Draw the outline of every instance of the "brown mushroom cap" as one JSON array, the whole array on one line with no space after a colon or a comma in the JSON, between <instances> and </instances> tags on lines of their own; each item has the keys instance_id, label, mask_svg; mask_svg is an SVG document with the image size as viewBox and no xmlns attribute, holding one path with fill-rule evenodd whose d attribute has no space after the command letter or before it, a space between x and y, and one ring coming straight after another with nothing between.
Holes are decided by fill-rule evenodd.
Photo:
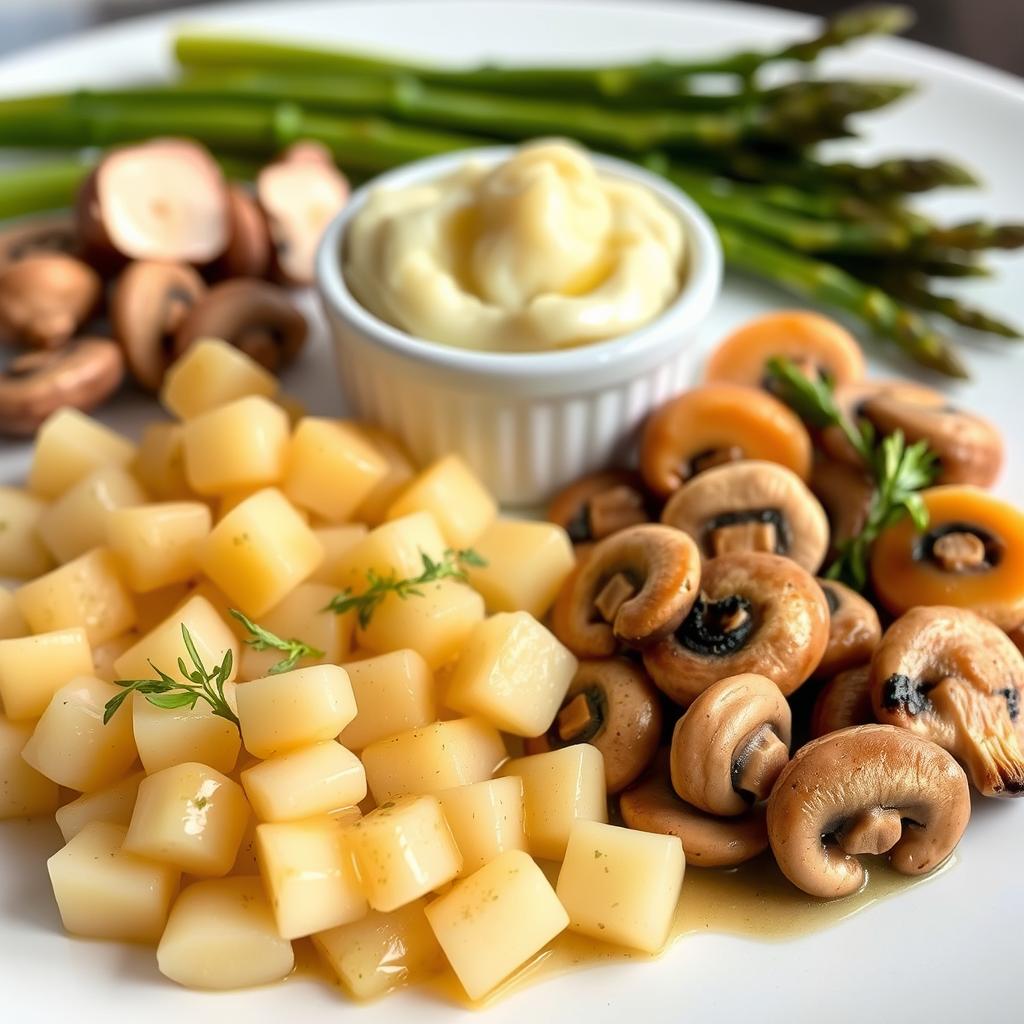
<instances>
[{"instance_id":1,"label":"brown mushroom cap","mask_svg":"<svg viewBox=\"0 0 1024 1024\"><path fill-rule=\"evenodd\" d=\"M675 702L686 707L703 691L724 677L752 673L768 677L788 696L813 674L827 645L829 627L828 604L816 580L792 560L769 554L744 552L724 555L706 562L702 569L700 594L688 616L673 633L643 651L644 665L656 685Z\"/></svg>"},{"instance_id":2,"label":"brown mushroom cap","mask_svg":"<svg viewBox=\"0 0 1024 1024\"><path fill-rule=\"evenodd\" d=\"M696 598L700 579L700 556L693 541L685 534L665 526L649 523L622 530L597 543L566 583L568 591L553 621L558 637L581 658L598 658L613 655L620 643L637 648L651 643L675 629L687 614Z\"/></svg>"},{"instance_id":3,"label":"brown mushroom cap","mask_svg":"<svg viewBox=\"0 0 1024 1024\"><path fill-rule=\"evenodd\" d=\"M603 753L607 792L616 794L637 779L649 765L657 752L662 730L662 713L657 691L640 668L621 658L581 662L558 715L546 734L524 741L527 754L541 753L582 742L591 743Z\"/></svg>"},{"instance_id":4,"label":"brown mushroom cap","mask_svg":"<svg viewBox=\"0 0 1024 1024\"><path fill-rule=\"evenodd\" d=\"M228 212L230 228L228 244L216 263L214 276L224 278L244 277L261 278L266 276L270 270L273 252L269 229L262 211L256 201L245 188L236 184L230 184L227 191Z\"/></svg>"},{"instance_id":5,"label":"brown mushroom cap","mask_svg":"<svg viewBox=\"0 0 1024 1024\"><path fill-rule=\"evenodd\" d=\"M791 710L778 686L763 676L748 673L720 680L698 696L677 723L672 736L670 767L673 786L679 798L712 815L733 816L746 812L752 804L766 799L778 775L788 761L791 736Z\"/></svg>"},{"instance_id":6,"label":"brown mushroom cap","mask_svg":"<svg viewBox=\"0 0 1024 1024\"><path fill-rule=\"evenodd\" d=\"M954 759L938 746L907 731L884 725L864 725L823 736L798 750L780 776L768 802L767 820L770 843L779 867L790 881L808 894L824 898L848 896L861 888L866 875L857 855L888 853L891 865L901 873L915 875L930 873L947 858L960 840L970 816L970 797L966 776Z\"/></svg>"},{"instance_id":7,"label":"brown mushroom cap","mask_svg":"<svg viewBox=\"0 0 1024 1024\"><path fill-rule=\"evenodd\" d=\"M1024 794L1024 756L1016 730L1024 684L1024 658L1006 634L980 615L964 609L938 606L913 608L887 629L871 663L871 686L874 711L879 721L899 726L936 743L955 755L966 767L976 789L985 796L1019 796Z\"/></svg>"},{"instance_id":8,"label":"brown mushroom cap","mask_svg":"<svg viewBox=\"0 0 1024 1024\"><path fill-rule=\"evenodd\" d=\"M31 255L59 253L72 256L79 248L74 218L69 214L51 215L18 221L0 231L0 270Z\"/></svg>"},{"instance_id":9,"label":"brown mushroom cap","mask_svg":"<svg viewBox=\"0 0 1024 1024\"><path fill-rule=\"evenodd\" d=\"M809 728L812 739L843 729L873 722L874 718L871 698L870 675L870 664L864 664L838 673L823 686L816 699L812 710Z\"/></svg>"},{"instance_id":10,"label":"brown mushroom cap","mask_svg":"<svg viewBox=\"0 0 1024 1024\"><path fill-rule=\"evenodd\" d=\"M672 496L662 513L662 522L686 532L696 541L706 558L738 551L763 551L788 557L812 573L820 568L828 548L829 530L827 518L820 504L800 478L790 470L776 463L750 460L731 463L707 470L685 484Z\"/></svg>"},{"instance_id":11,"label":"brown mushroom cap","mask_svg":"<svg viewBox=\"0 0 1024 1024\"><path fill-rule=\"evenodd\" d=\"M881 640L882 630L877 611L865 598L839 581L822 579L819 583L825 595L830 615L829 637L825 651L815 673L822 678L829 678L847 669L868 663Z\"/></svg>"},{"instance_id":12,"label":"brown mushroom cap","mask_svg":"<svg viewBox=\"0 0 1024 1024\"><path fill-rule=\"evenodd\" d=\"M559 492L550 502L547 514L549 520L562 526L576 545L603 539L622 529L650 521L649 503L642 480L638 473L623 469L612 469L589 474L575 481Z\"/></svg>"},{"instance_id":13,"label":"brown mushroom cap","mask_svg":"<svg viewBox=\"0 0 1024 1024\"><path fill-rule=\"evenodd\" d=\"M866 523L874 491L873 481L862 467L827 459L817 459L814 465L809 483L810 489L822 504L829 522L830 532L828 557L833 560L838 554L842 544L861 533Z\"/></svg>"}]
</instances>

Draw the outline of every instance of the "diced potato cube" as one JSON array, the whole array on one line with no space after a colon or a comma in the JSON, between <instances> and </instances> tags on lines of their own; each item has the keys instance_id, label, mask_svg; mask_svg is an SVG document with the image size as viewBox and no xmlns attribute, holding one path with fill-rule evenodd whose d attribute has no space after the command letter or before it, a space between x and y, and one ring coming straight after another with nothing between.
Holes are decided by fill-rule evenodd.
<instances>
[{"instance_id":1,"label":"diced potato cube","mask_svg":"<svg viewBox=\"0 0 1024 1024\"><path fill-rule=\"evenodd\" d=\"M577 819L607 822L607 805L603 758L598 748L584 743L545 753L514 759L504 765L500 774L522 777L524 793L524 820L529 849L533 856L545 859L562 860L572 827Z\"/></svg>"},{"instance_id":2,"label":"diced potato cube","mask_svg":"<svg viewBox=\"0 0 1024 1024\"><path fill-rule=\"evenodd\" d=\"M332 522L341 522L350 518L358 506L388 473L388 462L357 432L345 423L327 419L306 417L297 425L289 445L282 488L290 500Z\"/></svg>"},{"instance_id":3,"label":"diced potato cube","mask_svg":"<svg viewBox=\"0 0 1024 1024\"><path fill-rule=\"evenodd\" d=\"M473 874L457 882L450 891L427 905L426 915L433 931L460 981L470 998L480 999L529 960L568 926L569 918L542 871L525 852L510 849Z\"/></svg>"},{"instance_id":4,"label":"diced potato cube","mask_svg":"<svg viewBox=\"0 0 1024 1024\"><path fill-rule=\"evenodd\" d=\"M175 982L192 989L227 990L258 986L285 979L294 968L294 955L290 941L278 935L270 906L259 877L232 877L195 883L185 888L173 906L157 951L157 961L160 972Z\"/></svg>"},{"instance_id":5,"label":"diced potato cube","mask_svg":"<svg viewBox=\"0 0 1024 1024\"><path fill-rule=\"evenodd\" d=\"M257 856L261 874L269 895L279 933L290 940L357 920L367 913L368 905L346 843L343 826L328 816L295 822L260 824L257 828Z\"/></svg>"},{"instance_id":6,"label":"diced potato cube","mask_svg":"<svg viewBox=\"0 0 1024 1024\"><path fill-rule=\"evenodd\" d=\"M337 665L325 663L252 680L239 686L236 691L237 712L246 749L257 757L268 758L319 742L334 739L355 717L357 707L347 672Z\"/></svg>"},{"instance_id":7,"label":"diced potato cube","mask_svg":"<svg viewBox=\"0 0 1024 1024\"><path fill-rule=\"evenodd\" d=\"M15 594L19 608L34 633L40 633L79 626L84 628L91 644L99 645L133 628L136 621L136 611L130 594L120 576L116 562L111 552L104 548L96 548L37 579L20 587Z\"/></svg>"},{"instance_id":8,"label":"diced potato cube","mask_svg":"<svg viewBox=\"0 0 1024 1024\"><path fill-rule=\"evenodd\" d=\"M289 418L289 421L292 427L296 426L308 413L307 405L300 399L297 396L285 393L281 393L274 397L274 401L285 411Z\"/></svg>"},{"instance_id":9,"label":"diced potato cube","mask_svg":"<svg viewBox=\"0 0 1024 1024\"><path fill-rule=\"evenodd\" d=\"M32 723L14 722L0 715L0 820L48 814L57 811L60 797L58 785L34 769L22 758L21 754L33 731Z\"/></svg>"},{"instance_id":10,"label":"diced potato cube","mask_svg":"<svg viewBox=\"0 0 1024 1024\"><path fill-rule=\"evenodd\" d=\"M279 490L267 489L257 493L238 506L216 525L203 545L200 562L204 571L235 605L249 616L258 617L270 610L318 567L323 557L323 549L313 533Z\"/></svg>"},{"instance_id":11,"label":"diced potato cube","mask_svg":"<svg viewBox=\"0 0 1024 1024\"><path fill-rule=\"evenodd\" d=\"M348 663L346 667L355 698L357 715L338 738L346 747L358 752L377 740L426 725L436 720L437 714L433 686L433 674L421 655L411 650L399 650L391 653Z\"/></svg>"},{"instance_id":12,"label":"diced potato cube","mask_svg":"<svg viewBox=\"0 0 1024 1024\"><path fill-rule=\"evenodd\" d=\"M364 748L362 755L369 788L378 804L407 795L428 794L489 779L507 757L503 739L493 727L479 719L464 718L437 722L377 741Z\"/></svg>"},{"instance_id":13,"label":"diced potato cube","mask_svg":"<svg viewBox=\"0 0 1024 1024\"><path fill-rule=\"evenodd\" d=\"M455 710L481 716L503 731L526 738L540 736L549 728L563 701L577 669L577 659L551 632L526 612L498 613L478 625L471 635L456 664L444 703Z\"/></svg>"},{"instance_id":14,"label":"diced potato cube","mask_svg":"<svg viewBox=\"0 0 1024 1024\"><path fill-rule=\"evenodd\" d=\"M638 831L594 821L578 820L573 826L556 886L557 895L570 917L570 930L597 939L650 953L657 953L667 941L683 881L686 860L679 837Z\"/></svg>"},{"instance_id":15,"label":"diced potato cube","mask_svg":"<svg viewBox=\"0 0 1024 1024\"><path fill-rule=\"evenodd\" d=\"M33 720L41 716L58 690L73 679L93 672L92 652L84 628L72 628L36 635L0 640L0 699L7 717L13 720Z\"/></svg>"},{"instance_id":16,"label":"diced potato cube","mask_svg":"<svg viewBox=\"0 0 1024 1024\"><path fill-rule=\"evenodd\" d=\"M199 571L198 559L200 547L211 530L211 514L208 506L200 502L167 502L114 510L108 513L106 519L106 542L115 555L131 589L137 592L147 592L192 579Z\"/></svg>"},{"instance_id":17,"label":"diced potato cube","mask_svg":"<svg viewBox=\"0 0 1024 1024\"><path fill-rule=\"evenodd\" d=\"M235 768L241 745L238 730L232 722L214 714L213 710L205 701L199 701L194 708L165 709L154 706L141 694L135 693L131 704L134 734L140 759L146 772L151 775L166 768L196 761L227 775Z\"/></svg>"},{"instance_id":18,"label":"diced potato cube","mask_svg":"<svg viewBox=\"0 0 1024 1024\"><path fill-rule=\"evenodd\" d=\"M366 537L368 530L364 523L349 523L345 524L316 527L312 530L323 547L325 552L323 562L310 578L311 581L325 583L338 590L338 576L339 566L357 544Z\"/></svg>"},{"instance_id":19,"label":"diced potato cube","mask_svg":"<svg viewBox=\"0 0 1024 1024\"><path fill-rule=\"evenodd\" d=\"M246 397L208 411L187 421L183 434L186 476L191 487L201 495L220 494L233 489L275 484L283 475L289 435L288 416L276 404L262 397Z\"/></svg>"},{"instance_id":20,"label":"diced potato cube","mask_svg":"<svg viewBox=\"0 0 1024 1024\"><path fill-rule=\"evenodd\" d=\"M360 920L314 935L313 942L324 961L329 965L346 991L357 999L365 1000L381 996L396 988L437 972L443 967L444 957L424 914L426 899L418 899L388 914L372 910Z\"/></svg>"},{"instance_id":21,"label":"diced potato cube","mask_svg":"<svg viewBox=\"0 0 1024 1024\"><path fill-rule=\"evenodd\" d=\"M112 682L121 677L115 670L115 662L138 641L138 633L130 632L109 641L93 649L92 654L93 666L91 674L107 682Z\"/></svg>"},{"instance_id":22,"label":"diced potato cube","mask_svg":"<svg viewBox=\"0 0 1024 1024\"><path fill-rule=\"evenodd\" d=\"M167 768L147 777L140 785L124 845L124 850L174 865L191 874L206 877L222 876L228 873L235 861L250 813L241 787L221 773L198 763L188 763Z\"/></svg>"},{"instance_id":23,"label":"diced potato cube","mask_svg":"<svg viewBox=\"0 0 1024 1024\"><path fill-rule=\"evenodd\" d=\"M0 584L0 640L23 637L29 633L28 625L17 606L13 593L5 587Z\"/></svg>"},{"instance_id":24,"label":"diced potato cube","mask_svg":"<svg viewBox=\"0 0 1024 1024\"><path fill-rule=\"evenodd\" d=\"M65 841L69 842L91 822L102 822L121 826L127 829L137 797L138 788L145 776L145 772L138 771L111 785L94 793L84 794L56 810L56 820Z\"/></svg>"},{"instance_id":25,"label":"diced potato cube","mask_svg":"<svg viewBox=\"0 0 1024 1024\"><path fill-rule=\"evenodd\" d=\"M256 851L256 830L259 825L258 819L251 815L248 822L233 866L229 874L235 876L259 875L259 870Z\"/></svg>"},{"instance_id":26,"label":"diced potato cube","mask_svg":"<svg viewBox=\"0 0 1024 1024\"><path fill-rule=\"evenodd\" d=\"M376 526L385 521L389 507L415 476L415 468L407 451L394 437L381 429L366 423L360 423L353 425L388 463L387 472L362 502L355 512L355 519Z\"/></svg>"},{"instance_id":27,"label":"diced potato cube","mask_svg":"<svg viewBox=\"0 0 1024 1024\"><path fill-rule=\"evenodd\" d=\"M90 676L81 676L57 690L36 726L22 753L23 758L34 768L60 785L82 792L93 792L108 786L126 774L136 758L137 753L131 726L131 716L125 711L115 714L105 726L103 720L105 705L114 697L123 692L121 688Z\"/></svg>"},{"instance_id":28,"label":"diced potato cube","mask_svg":"<svg viewBox=\"0 0 1024 1024\"><path fill-rule=\"evenodd\" d=\"M111 464L126 467L132 462L136 449L132 442L76 409L65 407L52 414L37 431L32 463L29 474L28 489L34 494L47 499L56 498L96 469Z\"/></svg>"},{"instance_id":29,"label":"diced potato cube","mask_svg":"<svg viewBox=\"0 0 1024 1024\"><path fill-rule=\"evenodd\" d=\"M169 369L164 380L160 398L164 406L180 419L187 420L236 400L250 396L274 397L279 390L276 377L241 350L220 339L208 338L196 341Z\"/></svg>"},{"instance_id":30,"label":"diced potato cube","mask_svg":"<svg viewBox=\"0 0 1024 1024\"><path fill-rule=\"evenodd\" d=\"M188 583L175 583L147 592L133 594L137 620L134 632L138 635L144 635L159 625L188 600L196 590Z\"/></svg>"},{"instance_id":31,"label":"diced potato cube","mask_svg":"<svg viewBox=\"0 0 1024 1024\"><path fill-rule=\"evenodd\" d=\"M462 875L471 874L507 850L527 850L523 811L523 788L521 778L509 776L445 790L436 794L463 858Z\"/></svg>"},{"instance_id":32,"label":"diced potato cube","mask_svg":"<svg viewBox=\"0 0 1024 1024\"><path fill-rule=\"evenodd\" d=\"M123 825L94 821L87 824L59 851L46 861L52 886L65 929L73 934L95 938L140 942L156 942L163 932L171 903L178 890L180 872L171 865L153 862L122 849L126 831Z\"/></svg>"},{"instance_id":33,"label":"diced potato cube","mask_svg":"<svg viewBox=\"0 0 1024 1024\"><path fill-rule=\"evenodd\" d=\"M373 909L384 912L395 910L442 886L456 877L461 867L461 857L437 799L431 796L421 796L385 803L350 826L345 833L370 905Z\"/></svg>"},{"instance_id":34,"label":"diced potato cube","mask_svg":"<svg viewBox=\"0 0 1024 1024\"><path fill-rule=\"evenodd\" d=\"M184 429L182 424L166 422L152 422L145 427L131 468L137 478L150 494L159 501L178 501L192 498L196 494L189 485L185 474Z\"/></svg>"},{"instance_id":35,"label":"diced potato cube","mask_svg":"<svg viewBox=\"0 0 1024 1024\"><path fill-rule=\"evenodd\" d=\"M257 816L263 821L291 821L326 813L334 809L358 804L366 795L366 776L362 765L357 757L337 742L329 741L306 747L262 762L241 772L242 784Z\"/></svg>"},{"instance_id":36,"label":"diced potato cube","mask_svg":"<svg viewBox=\"0 0 1024 1024\"><path fill-rule=\"evenodd\" d=\"M48 571L53 566L53 558L37 534L37 526L48 505L39 498L17 488L0 486L0 578L31 579Z\"/></svg>"}]
</instances>

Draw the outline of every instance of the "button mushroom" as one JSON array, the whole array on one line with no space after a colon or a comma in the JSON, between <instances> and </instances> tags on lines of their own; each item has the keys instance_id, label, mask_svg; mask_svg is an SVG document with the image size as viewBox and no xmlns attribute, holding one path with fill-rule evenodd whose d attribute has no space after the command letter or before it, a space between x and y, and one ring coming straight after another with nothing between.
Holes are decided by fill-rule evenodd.
<instances>
[{"instance_id":1,"label":"button mushroom","mask_svg":"<svg viewBox=\"0 0 1024 1024\"><path fill-rule=\"evenodd\" d=\"M722 678L750 672L769 677L786 696L796 690L815 671L827 644L829 628L827 602L816 580L796 563L776 555L746 552L720 556L703 564L700 593L689 614L675 631L643 652L645 667L658 688L679 705L687 706L707 688Z\"/></svg>"},{"instance_id":2,"label":"button mushroom","mask_svg":"<svg viewBox=\"0 0 1024 1024\"><path fill-rule=\"evenodd\" d=\"M77 250L78 240L73 217L65 213L18 221L0 232L0 270L31 255L59 253L72 256Z\"/></svg>"},{"instance_id":3,"label":"button mushroom","mask_svg":"<svg viewBox=\"0 0 1024 1024\"><path fill-rule=\"evenodd\" d=\"M730 384L710 384L683 393L657 409L647 420L640 444L640 468L647 486L658 496L668 497L694 475L714 466L742 459L764 459L784 465L805 479L810 471L812 449L808 434L799 418L785 405L766 393Z\"/></svg>"},{"instance_id":4,"label":"button mushroom","mask_svg":"<svg viewBox=\"0 0 1024 1024\"><path fill-rule=\"evenodd\" d=\"M1012 505L976 488L948 486L927 489L920 494L929 517L927 530L919 532L908 518L886 528L873 546L870 566L873 586L880 602L896 616L918 605L951 605L977 611L1005 630L1024 622L1024 514Z\"/></svg>"},{"instance_id":5,"label":"button mushroom","mask_svg":"<svg viewBox=\"0 0 1024 1024\"><path fill-rule=\"evenodd\" d=\"M852 895L864 885L865 871L858 857L864 854L887 854L891 865L902 874L919 875L933 871L950 855L962 836L971 813L967 779L956 761L938 746L907 731L884 725L864 725L823 736L798 750L780 776L768 802L767 821L769 838L778 866L792 883L811 895L828 899Z\"/></svg>"},{"instance_id":6,"label":"button mushroom","mask_svg":"<svg viewBox=\"0 0 1024 1024\"><path fill-rule=\"evenodd\" d=\"M720 680L697 697L677 723L672 736L670 764L672 784L679 797L700 810L718 816L735 816L767 798L776 779L788 761L792 722L789 705L778 687L764 676L747 673Z\"/></svg>"},{"instance_id":7,"label":"button mushroom","mask_svg":"<svg viewBox=\"0 0 1024 1024\"><path fill-rule=\"evenodd\" d=\"M1016 730L1024 684L1024 658L1006 634L978 614L962 609L941 606L914 608L888 627L871 664L871 691L875 715L879 721L902 727L942 746L964 764L976 789L985 796L1020 796L1024 791L1024 757Z\"/></svg>"},{"instance_id":8,"label":"button mushroom","mask_svg":"<svg viewBox=\"0 0 1024 1024\"><path fill-rule=\"evenodd\" d=\"M818 580L828 603L830 622L828 643L816 671L817 676L829 678L845 670L869 662L881 638L882 630L878 615L874 607L858 593L843 584L833 580Z\"/></svg>"},{"instance_id":9,"label":"button mushroom","mask_svg":"<svg viewBox=\"0 0 1024 1024\"><path fill-rule=\"evenodd\" d=\"M830 528L829 560L837 557L843 544L861 533L866 523L874 491L873 481L862 467L826 459L816 459L808 486L824 507Z\"/></svg>"},{"instance_id":10,"label":"button mushroom","mask_svg":"<svg viewBox=\"0 0 1024 1024\"><path fill-rule=\"evenodd\" d=\"M843 729L873 722L874 718L871 698L870 677L870 664L864 664L838 673L825 684L816 698L811 714L809 726L810 735L815 738Z\"/></svg>"},{"instance_id":11,"label":"button mushroom","mask_svg":"<svg viewBox=\"0 0 1024 1024\"><path fill-rule=\"evenodd\" d=\"M214 278L254 277L261 278L268 274L272 260L272 245L266 219L258 204L246 189L239 185L233 184L228 187L227 198L230 229L227 246L212 269Z\"/></svg>"},{"instance_id":12,"label":"button mushroom","mask_svg":"<svg viewBox=\"0 0 1024 1024\"><path fill-rule=\"evenodd\" d=\"M651 518L648 498L639 474L625 469L613 469L589 474L572 483L557 494L549 504L547 519L564 527L575 545L583 544L602 539L627 527L649 522Z\"/></svg>"},{"instance_id":13,"label":"button mushroom","mask_svg":"<svg viewBox=\"0 0 1024 1024\"><path fill-rule=\"evenodd\" d=\"M640 668L621 658L581 662L553 725L544 736L524 741L526 752L530 754L544 752L583 742L591 743L603 753L607 792L617 793L636 780L649 765L657 752L662 730L662 714L657 691Z\"/></svg>"},{"instance_id":14,"label":"button mushroom","mask_svg":"<svg viewBox=\"0 0 1024 1024\"><path fill-rule=\"evenodd\" d=\"M827 518L819 502L795 473L781 465L764 461L743 461L709 469L680 488L666 504L661 521L687 533L696 541L706 558L739 551L758 551L787 556L813 574L821 566L828 546L829 531Z\"/></svg>"}]
</instances>

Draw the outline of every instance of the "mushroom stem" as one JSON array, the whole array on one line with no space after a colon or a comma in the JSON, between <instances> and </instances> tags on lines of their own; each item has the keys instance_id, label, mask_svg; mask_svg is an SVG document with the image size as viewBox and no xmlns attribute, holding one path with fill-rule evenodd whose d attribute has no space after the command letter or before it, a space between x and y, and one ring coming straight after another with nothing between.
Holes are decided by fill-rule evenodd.
<instances>
[{"instance_id":1,"label":"mushroom stem","mask_svg":"<svg viewBox=\"0 0 1024 1024\"><path fill-rule=\"evenodd\" d=\"M902 820L899 811L889 808L876 807L866 809L846 823L837 834L837 840L840 847L846 854L853 856L869 854L879 855L887 852L895 846L902 834Z\"/></svg>"},{"instance_id":2,"label":"mushroom stem","mask_svg":"<svg viewBox=\"0 0 1024 1024\"><path fill-rule=\"evenodd\" d=\"M648 522L648 516L643 497L634 487L623 484L594 495L588 503L587 512L591 537L599 539L631 526Z\"/></svg>"},{"instance_id":3,"label":"mushroom stem","mask_svg":"<svg viewBox=\"0 0 1024 1024\"><path fill-rule=\"evenodd\" d=\"M580 692L568 703L561 710L556 718L558 735L560 740L567 743L582 735L592 723L594 718L589 700L585 692Z\"/></svg>"},{"instance_id":4,"label":"mushroom stem","mask_svg":"<svg viewBox=\"0 0 1024 1024\"><path fill-rule=\"evenodd\" d=\"M756 803L767 799L778 777L790 759L789 748L780 738L769 723L761 726L740 745L740 753L733 766L733 787L742 794L751 796Z\"/></svg>"},{"instance_id":5,"label":"mushroom stem","mask_svg":"<svg viewBox=\"0 0 1024 1024\"><path fill-rule=\"evenodd\" d=\"M595 608L608 623L612 622L623 604L637 593L637 589L624 573L617 573L611 577L598 594L594 601Z\"/></svg>"},{"instance_id":6,"label":"mushroom stem","mask_svg":"<svg viewBox=\"0 0 1024 1024\"><path fill-rule=\"evenodd\" d=\"M932 550L932 556L946 572L961 572L982 567L986 560L986 547L981 538L972 532L956 531L944 535L935 541Z\"/></svg>"}]
</instances>

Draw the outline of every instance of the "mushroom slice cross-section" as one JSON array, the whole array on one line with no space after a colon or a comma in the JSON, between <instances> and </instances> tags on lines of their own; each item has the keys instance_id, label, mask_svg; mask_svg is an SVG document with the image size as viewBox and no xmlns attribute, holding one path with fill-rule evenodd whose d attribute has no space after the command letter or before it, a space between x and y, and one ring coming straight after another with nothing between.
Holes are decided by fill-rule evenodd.
<instances>
[{"instance_id":1,"label":"mushroom slice cross-section","mask_svg":"<svg viewBox=\"0 0 1024 1024\"><path fill-rule=\"evenodd\" d=\"M816 697L811 714L809 728L811 737L815 738L850 727L874 722L870 683L870 664L864 664L838 673L824 685Z\"/></svg>"},{"instance_id":2,"label":"mushroom slice cross-section","mask_svg":"<svg viewBox=\"0 0 1024 1024\"><path fill-rule=\"evenodd\" d=\"M838 581L821 579L819 583L828 603L830 620L828 644L816 671L820 678L829 678L847 669L869 662L881 638L882 631L878 613L870 602L855 591Z\"/></svg>"},{"instance_id":3,"label":"mushroom slice cross-section","mask_svg":"<svg viewBox=\"0 0 1024 1024\"><path fill-rule=\"evenodd\" d=\"M626 469L610 469L589 474L571 483L554 497L548 507L548 519L564 527L575 546L600 540L630 526L643 524L651 520L649 501L639 474Z\"/></svg>"}]
</instances>

